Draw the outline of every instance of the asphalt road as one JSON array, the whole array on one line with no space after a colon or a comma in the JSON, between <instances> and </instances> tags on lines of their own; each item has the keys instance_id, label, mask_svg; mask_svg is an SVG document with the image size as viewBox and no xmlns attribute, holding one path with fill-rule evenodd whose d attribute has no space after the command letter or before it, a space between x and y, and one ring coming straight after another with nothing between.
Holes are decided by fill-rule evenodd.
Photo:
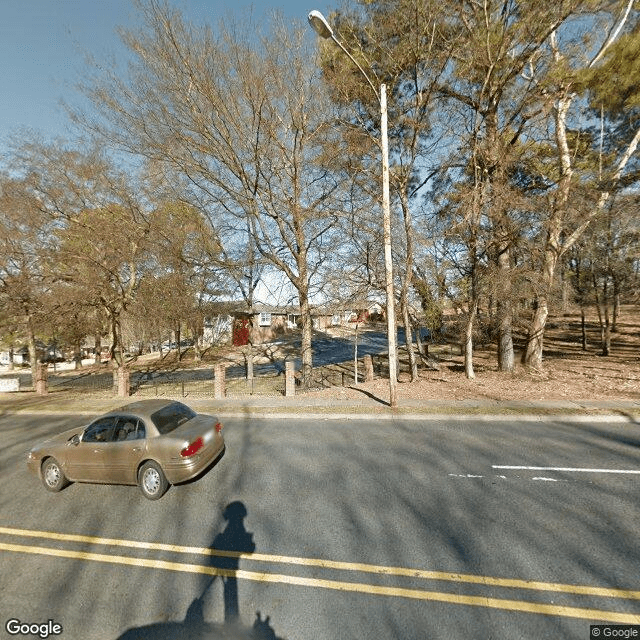
<instances>
[{"instance_id":1,"label":"asphalt road","mask_svg":"<svg viewBox=\"0 0 640 640\"><path fill-rule=\"evenodd\" d=\"M374 423L370 420L226 419L227 453L217 467L195 483L174 487L158 502L147 501L136 487L73 485L53 496L25 469L24 454L38 440L86 420L77 416L0 416L0 576L0 638L16 638L5 629L8 620L61 626L64 640L268 638L297 639L491 639L589 638L589 626L598 622L640 623L640 546L638 542L640 463L640 427L636 424L403 420Z\"/></svg>"}]
</instances>

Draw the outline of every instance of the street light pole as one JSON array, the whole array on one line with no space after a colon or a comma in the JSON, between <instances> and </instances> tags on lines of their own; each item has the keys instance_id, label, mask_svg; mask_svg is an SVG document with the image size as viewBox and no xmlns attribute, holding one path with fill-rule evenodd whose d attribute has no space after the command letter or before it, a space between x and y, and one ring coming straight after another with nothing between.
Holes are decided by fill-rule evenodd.
<instances>
[{"instance_id":1,"label":"street light pole","mask_svg":"<svg viewBox=\"0 0 640 640\"><path fill-rule=\"evenodd\" d=\"M390 194L389 185L389 160L387 118L386 84L382 83L379 92L359 63L335 36L333 31L323 15L318 10L312 10L308 17L309 23L318 35L326 39L332 39L356 66L367 81L377 98L380 106L381 123L380 127L382 162L382 188L383 235L384 253L388 341L389 389L389 404L392 408L397 406L397 332L395 314L395 294L394 289L391 238Z\"/></svg>"},{"instance_id":2,"label":"street light pole","mask_svg":"<svg viewBox=\"0 0 640 640\"><path fill-rule=\"evenodd\" d=\"M382 166L383 196L382 200L383 218L383 234L386 287L387 317L388 341L389 387L390 396L389 403L391 407L397 407L397 334L395 312L395 297L393 277L392 249L391 244L391 230L388 145L386 86L383 82L380 88L381 128Z\"/></svg>"}]
</instances>

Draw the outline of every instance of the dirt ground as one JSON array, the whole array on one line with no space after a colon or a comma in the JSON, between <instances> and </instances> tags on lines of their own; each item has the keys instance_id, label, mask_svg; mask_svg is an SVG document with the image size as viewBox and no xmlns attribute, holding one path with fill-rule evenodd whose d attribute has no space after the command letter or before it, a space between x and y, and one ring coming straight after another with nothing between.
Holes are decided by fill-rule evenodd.
<instances>
[{"instance_id":1,"label":"dirt ground","mask_svg":"<svg viewBox=\"0 0 640 640\"><path fill-rule=\"evenodd\" d=\"M501 401L608 400L640 400L640 306L624 306L612 337L610 356L601 356L600 330L595 308L588 316L588 349L582 350L579 312L549 318L545 335L544 364L541 372L530 371L518 363L524 343L522 336L516 336L516 366L512 373L498 372L495 346L476 344L474 354L475 379L467 379L464 374L464 361L459 344L431 344L428 352L438 360L439 371L421 368L419 380L410 382L406 365L401 367L398 400L482 400ZM384 401L388 400L389 387L388 378L381 378L353 387L334 386L309 392L314 398L361 399L363 393ZM282 340L279 346L266 344L264 350L255 349L256 362L282 361L285 356L297 356L294 350L295 336L290 341ZM157 356L142 357L135 366L141 369L171 369L195 366L190 352L181 364L175 363L175 352L170 356L157 361ZM243 364L244 357L241 351L228 347L211 355L197 367L210 367L213 362L223 361L229 364ZM346 363L335 367L352 376L352 364ZM406 354L401 349L400 358L406 361ZM359 376L365 375L361 368Z\"/></svg>"},{"instance_id":2,"label":"dirt ground","mask_svg":"<svg viewBox=\"0 0 640 640\"><path fill-rule=\"evenodd\" d=\"M431 347L430 353L438 354L440 369L436 371L421 370L419 381L409 382L408 375L402 374L398 390L398 399L487 400L609 400L613 399L640 400L640 307L625 306L622 310L612 341L610 356L601 356L599 324L594 310L588 317L588 349L583 352L581 343L580 318L578 313L549 318L545 337L544 366L541 372L529 371L519 363L520 352L516 351L516 366L513 373L498 372L495 347L477 346L474 356L475 379L467 379L464 374L463 358L458 347L452 345ZM363 392L382 399L388 397L388 380L380 379L358 385L358 389L335 387L312 393L317 397L348 399L361 398Z\"/></svg>"}]
</instances>

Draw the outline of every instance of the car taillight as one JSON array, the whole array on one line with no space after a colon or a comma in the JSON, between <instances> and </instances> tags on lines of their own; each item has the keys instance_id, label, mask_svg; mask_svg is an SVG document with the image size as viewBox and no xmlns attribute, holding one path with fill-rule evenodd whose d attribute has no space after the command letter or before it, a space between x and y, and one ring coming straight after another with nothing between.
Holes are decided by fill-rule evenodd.
<instances>
[{"instance_id":1,"label":"car taillight","mask_svg":"<svg viewBox=\"0 0 640 640\"><path fill-rule=\"evenodd\" d=\"M217 422L214 427L216 432L217 433L219 434L222 430L223 429L223 425L219 422Z\"/></svg>"},{"instance_id":2,"label":"car taillight","mask_svg":"<svg viewBox=\"0 0 640 640\"><path fill-rule=\"evenodd\" d=\"M181 450L180 455L183 457L189 457L195 455L204 445L204 441L202 437L198 437L195 441L189 444L188 446Z\"/></svg>"}]
</instances>

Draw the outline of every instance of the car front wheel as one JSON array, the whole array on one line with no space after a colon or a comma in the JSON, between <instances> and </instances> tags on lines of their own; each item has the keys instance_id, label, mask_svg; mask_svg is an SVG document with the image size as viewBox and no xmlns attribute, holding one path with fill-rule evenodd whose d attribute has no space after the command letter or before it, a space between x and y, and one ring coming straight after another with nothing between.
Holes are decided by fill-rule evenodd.
<instances>
[{"instance_id":1,"label":"car front wheel","mask_svg":"<svg viewBox=\"0 0 640 640\"><path fill-rule=\"evenodd\" d=\"M140 469L138 476L138 483L141 490L145 497L151 500L157 500L167 491L169 484L160 466L156 462L150 461L144 464Z\"/></svg>"},{"instance_id":2,"label":"car front wheel","mask_svg":"<svg viewBox=\"0 0 640 640\"><path fill-rule=\"evenodd\" d=\"M69 483L58 462L53 458L48 458L42 466L42 477L43 483L46 489L53 492L58 492L68 485Z\"/></svg>"}]
</instances>

